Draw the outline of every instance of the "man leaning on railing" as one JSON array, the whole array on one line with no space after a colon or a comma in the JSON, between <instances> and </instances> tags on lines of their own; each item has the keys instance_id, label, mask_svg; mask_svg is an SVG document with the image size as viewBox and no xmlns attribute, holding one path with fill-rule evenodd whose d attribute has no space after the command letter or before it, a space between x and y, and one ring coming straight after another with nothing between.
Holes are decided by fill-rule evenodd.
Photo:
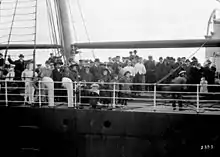
<instances>
[{"instance_id":1,"label":"man leaning on railing","mask_svg":"<svg viewBox=\"0 0 220 157\"><path fill-rule=\"evenodd\" d=\"M187 89L188 88L184 85L180 85L182 84L186 84L187 81L185 77L186 75L186 71L182 71L178 74L180 75L171 81L172 85L170 87L170 91L174 92L172 94L173 103L172 101L172 104L173 110L176 110L176 100L178 101L179 109L180 110L182 110L182 93L181 93L182 91Z\"/></svg>"}]
</instances>

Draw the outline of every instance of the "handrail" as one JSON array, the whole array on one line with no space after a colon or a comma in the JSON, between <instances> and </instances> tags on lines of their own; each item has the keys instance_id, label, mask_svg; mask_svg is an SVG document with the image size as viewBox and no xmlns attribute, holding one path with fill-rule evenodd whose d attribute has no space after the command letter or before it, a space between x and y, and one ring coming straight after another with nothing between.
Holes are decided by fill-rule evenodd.
<instances>
[{"instance_id":1,"label":"handrail","mask_svg":"<svg viewBox=\"0 0 220 157\"><path fill-rule=\"evenodd\" d=\"M39 98L33 102L38 104L40 108L47 104L47 100L46 103L43 98L48 97L49 107L57 107L61 104L65 104L69 107L73 107L75 108L84 105L88 106L89 105L88 101L86 104L84 100L94 99L98 99L102 102L97 105L112 107L110 108L115 108L127 105L120 104L119 101L133 101L134 104L141 101L144 107L148 107L150 109L155 112L160 110L164 110L166 106L172 109L172 103L182 102L184 105L183 110L189 110L196 111L196 113L203 113L205 109L205 111L210 112L214 110L219 111L220 107L214 105L220 104L220 100L218 96L220 92L208 92L206 93L200 92L201 85L197 84L184 84L184 86L190 87L194 86L196 90L193 92L184 91L180 90L168 91L161 91L156 88L159 86L171 86L175 84L155 84L137 83L143 86L150 85L154 86L153 91L138 91L130 89L118 89L118 85L125 85L130 83L120 83L116 82L109 83L103 83L106 85L111 85L111 88L98 89L100 94L98 97L89 94L85 95L86 92L91 92L90 84L97 83L101 87L100 82L73 82L68 78L62 82L58 81L54 81L40 80L36 82L28 81L25 82L17 80L12 81L0 80L0 84L2 84L0 91L0 98L3 94L6 100L0 100L0 102L5 102L6 107L8 105L10 106L12 103L21 104L27 103L23 99L13 100L10 99L17 96L22 97L29 97L33 101L33 97L29 94L25 92L29 87L33 87L38 92L34 96ZM63 94L57 96L56 93L57 91L64 92L68 89L68 100L67 95ZM134 92L143 94L140 96L128 96ZM51 83L52 90L48 90L48 86L44 86L48 83ZM61 99L67 99L60 102L54 102L58 97ZM59 89L54 88L58 84L62 84L65 89L60 86ZM220 85L207 85L207 87L216 87L220 88ZM13 94L13 90L18 90L22 93L19 94L15 92ZM33 82L39 84L38 86L32 86ZM175 87L183 86L183 84L176 84ZM88 88L84 88L81 84L86 84ZM50 98L45 92L45 90L49 92ZM104 99L109 103L103 104ZM20 86L12 83L24 84ZM181 97L174 97L174 95L178 95ZM129 85L135 85L133 82ZM163 106L161 109L161 105Z\"/></svg>"}]
</instances>

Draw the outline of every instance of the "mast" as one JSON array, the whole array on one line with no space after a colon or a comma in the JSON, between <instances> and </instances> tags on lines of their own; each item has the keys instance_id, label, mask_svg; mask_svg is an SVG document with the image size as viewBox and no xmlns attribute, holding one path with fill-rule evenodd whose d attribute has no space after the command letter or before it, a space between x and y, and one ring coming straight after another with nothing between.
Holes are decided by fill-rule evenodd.
<instances>
[{"instance_id":1,"label":"mast","mask_svg":"<svg viewBox=\"0 0 220 157\"><path fill-rule=\"evenodd\" d=\"M67 61L69 58L75 58L74 54L72 54L72 51L71 44L74 43L73 31L71 25L71 17L68 4L68 0L55 0L55 6L56 4L59 12L58 14L60 21L61 28L62 34L62 38L63 42L62 45L64 49L63 55Z\"/></svg>"}]
</instances>

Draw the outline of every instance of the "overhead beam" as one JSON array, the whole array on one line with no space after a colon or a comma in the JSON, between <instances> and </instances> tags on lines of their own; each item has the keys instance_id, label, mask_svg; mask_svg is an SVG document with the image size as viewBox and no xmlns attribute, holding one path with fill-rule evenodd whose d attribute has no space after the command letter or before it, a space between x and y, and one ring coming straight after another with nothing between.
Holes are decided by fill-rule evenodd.
<instances>
[{"instance_id":1,"label":"overhead beam","mask_svg":"<svg viewBox=\"0 0 220 157\"><path fill-rule=\"evenodd\" d=\"M125 49L144 48L182 48L199 47L203 45L204 44L203 48L204 47L220 47L220 40L218 39L192 39L188 40L164 40L146 41L128 41L110 42L100 42L82 43L76 43L71 46L80 49Z\"/></svg>"},{"instance_id":2,"label":"overhead beam","mask_svg":"<svg viewBox=\"0 0 220 157\"><path fill-rule=\"evenodd\" d=\"M0 44L0 48L1 50L6 49L34 49L35 47L35 45L33 44L9 44L11 45L5 44ZM60 45L46 44L37 44L36 47L36 49L53 49L62 48Z\"/></svg>"}]
</instances>

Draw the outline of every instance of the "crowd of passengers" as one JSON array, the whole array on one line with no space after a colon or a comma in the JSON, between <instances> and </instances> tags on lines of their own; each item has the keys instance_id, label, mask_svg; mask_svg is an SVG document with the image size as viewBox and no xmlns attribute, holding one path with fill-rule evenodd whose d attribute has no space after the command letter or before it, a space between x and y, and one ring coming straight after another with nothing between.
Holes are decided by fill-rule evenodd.
<instances>
[{"instance_id":1,"label":"crowd of passengers","mask_svg":"<svg viewBox=\"0 0 220 157\"><path fill-rule=\"evenodd\" d=\"M143 83L154 83L158 82L165 83L169 83L177 77L178 77L179 72L185 71L186 84L199 84L204 81L207 84L215 84L216 70L215 64L214 66L209 59L202 66L194 56L190 61L184 57L176 59L172 57L168 57L164 58L160 57L156 62L152 56L148 56L148 60L138 56L138 55L136 50L129 52L129 56L121 58L119 55L114 58L109 57L109 61L102 63L98 58L93 61L89 60L80 60L77 64L73 59L69 59L67 66L63 64L61 57L58 57L51 53L49 59L46 61L44 66L38 64L34 73L30 66L31 60L25 60L24 55L20 54L18 60L13 61L9 55L7 59L9 64L6 64L2 54L0 54L0 78L10 80L8 81L19 80L25 81L28 79L33 79L33 74L37 80L47 77L51 77L55 83L54 84L55 91L53 95L57 96L55 101L64 101L64 99L58 97L64 94L62 90L60 90L62 86L61 82L63 77L69 78L74 82L81 82L82 88L85 89L91 89L99 92L94 92L89 96L111 97L113 88L116 92L116 97L128 97L132 94L137 95L141 95L141 91L152 91L154 86L148 85L143 85ZM120 99L115 103L120 103L123 105L127 105L127 99ZM98 99L102 103L107 104L111 103L111 99ZM215 92L214 87L208 87L205 92ZM188 90L192 92L196 92L196 87L190 87ZM168 78L162 79L170 73L172 74ZM81 93L87 95L89 93ZM113 87L113 82L116 85ZM139 83L141 84L134 84Z\"/></svg>"}]
</instances>

